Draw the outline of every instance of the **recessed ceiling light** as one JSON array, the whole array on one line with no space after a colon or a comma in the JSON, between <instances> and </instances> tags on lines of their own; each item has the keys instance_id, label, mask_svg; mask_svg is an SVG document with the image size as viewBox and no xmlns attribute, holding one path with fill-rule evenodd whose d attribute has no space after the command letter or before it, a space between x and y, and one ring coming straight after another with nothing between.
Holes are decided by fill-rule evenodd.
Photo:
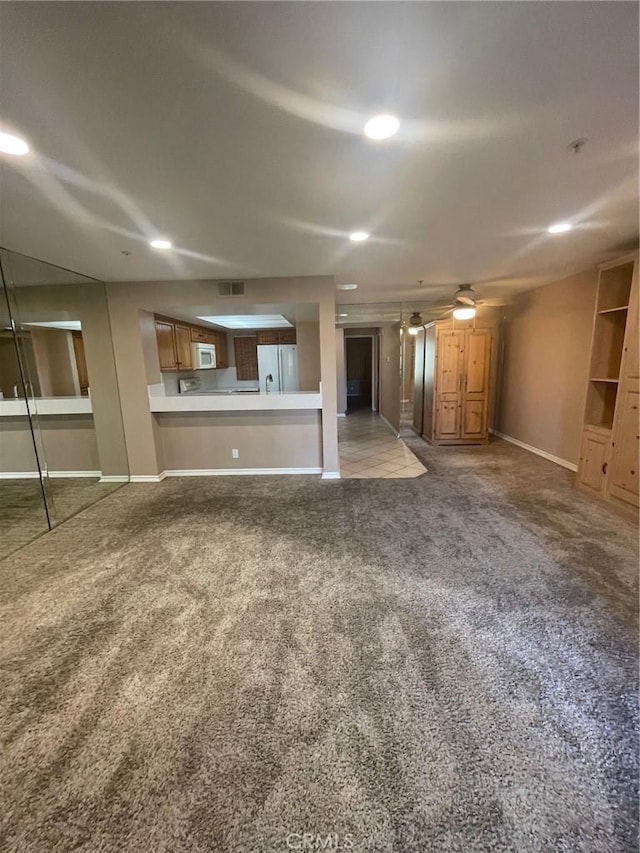
<instances>
[{"instance_id":1,"label":"recessed ceiling light","mask_svg":"<svg viewBox=\"0 0 640 853\"><path fill-rule=\"evenodd\" d=\"M354 290L358 288L358 284L352 283L348 283L350 284L343 284L337 285L337 289L344 290L342 291Z\"/></svg>"},{"instance_id":2,"label":"recessed ceiling light","mask_svg":"<svg viewBox=\"0 0 640 853\"><path fill-rule=\"evenodd\" d=\"M233 315L199 316L198 319L220 326L224 328L236 330L241 329L272 329L289 328L293 325L281 314L274 315Z\"/></svg>"},{"instance_id":3,"label":"recessed ceiling light","mask_svg":"<svg viewBox=\"0 0 640 853\"><path fill-rule=\"evenodd\" d=\"M338 317L346 317L349 315L346 313L340 313L339 312Z\"/></svg>"},{"instance_id":4,"label":"recessed ceiling light","mask_svg":"<svg viewBox=\"0 0 640 853\"><path fill-rule=\"evenodd\" d=\"M169 249L172 247L172 243L170 241L163 239L157 239L150 241L150 245L154 248L159 249Z\"/></svg>"},{"instance_id":5,"label":"recessed ceiling light","mask_svg":"<svg viewBox=\"0 0 640 853\"><path fill-rule=\"evenodd\" d=\"M350 234L349 238L351 241L358 242L366 241L369 237L369 233L362 231L357 231Z\"/></svg>"},{"instance_id":6,"label":"recessed ceiling light","mask_svg":"<svg viewBox=\"0 0 640 853\"><path fill-rule=\"evenodd\" d=\"M13 155L21 156L27 154L29 151L29 145L23 140L11 134L0 132L0 152Z\"/></svg>"},{"instance_id":7,"label":"recessed ceiling light","mask_svg":"<svg viewBox=\"0 0 640 853\"><path fill-rule=\"evenodd\" d=\"M399 121L395 116L384 114L372 118L364 125L364 133L368 138L376 140L381 140L389 138L397 133L400 125Z\"/></svg>"},{"instance_id":8,"label":"recessed ceiling light","mask_svg":"<svg viewBox=\"0 0 640 853\"><path fill-rule=\"evenodd\" d=\"M573 226L567 222L561 222L553 225L548 228L548 233L554 234L567 232L567 231L571 230Z\"/></svg>"}]
</instances>

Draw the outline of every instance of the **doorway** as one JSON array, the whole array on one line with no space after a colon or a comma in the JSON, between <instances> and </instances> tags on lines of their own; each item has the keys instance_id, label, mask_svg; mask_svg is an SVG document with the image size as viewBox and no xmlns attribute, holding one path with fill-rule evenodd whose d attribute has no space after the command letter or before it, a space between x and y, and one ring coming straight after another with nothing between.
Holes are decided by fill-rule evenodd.
<instances>
[{"instance_id":1,"label":"doorway","mask_svg":"<svg viewBox=\"0 0 640 853\"><path fill-rule=\"evenodd\" d=\"M346 356L347 404L347 413L365 409L372 410L375 402L373 392L373 336L350 336L345 338Z\"/></svg>"}]
</instances>

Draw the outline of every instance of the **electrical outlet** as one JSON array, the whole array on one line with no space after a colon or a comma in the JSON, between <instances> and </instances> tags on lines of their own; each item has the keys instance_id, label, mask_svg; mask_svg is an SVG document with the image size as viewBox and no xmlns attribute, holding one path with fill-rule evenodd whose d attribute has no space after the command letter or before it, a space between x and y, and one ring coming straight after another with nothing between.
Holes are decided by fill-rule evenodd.
<instances>
[{"instance_id":1,"label":"electrical outlet","mask_svg":"<svg viewBox=\"0 0 640 853\"><path fill-rule=\"evenodd\" d=\"M232 449L232 458L237 459L239 458L239 450L237 449Z\"/></svg>"}]
</instances>

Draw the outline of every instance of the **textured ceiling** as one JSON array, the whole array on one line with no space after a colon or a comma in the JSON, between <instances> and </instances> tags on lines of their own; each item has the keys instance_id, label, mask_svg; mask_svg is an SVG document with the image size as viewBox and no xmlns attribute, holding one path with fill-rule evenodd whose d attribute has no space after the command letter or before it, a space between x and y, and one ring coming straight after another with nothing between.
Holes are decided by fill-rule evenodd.
<instances>
[{"instance_id":1,"label":"textured ceiling","mask_svg":"<svg viewBox=\"0 0 640 853\"><path fill-rule=\"evenodd\" d=\"M480 297L499 298L586 267L638 238L638 6L634 3L171 3L28 3L0 3L0 117L4 126L26 136L35 152L24 159L2 158L0 243L105 280L250 277L334 274L339 282L358 282L359 289L339 296L341 302L443 298L457 282L475 282ZM403 121L399 135L384 143L367 141L361 132L365 119L381 111L393 111ZM148 247L147 239L160 235L173 239L175 250L162 254ZM546 226L562 218L576 222L572 233L551 237ZM360 227L372 233L368 243L351 244L347 233ZM581 154L570 154L566 145L578 136L589 139Z\"/></svg>"}]
</instances>

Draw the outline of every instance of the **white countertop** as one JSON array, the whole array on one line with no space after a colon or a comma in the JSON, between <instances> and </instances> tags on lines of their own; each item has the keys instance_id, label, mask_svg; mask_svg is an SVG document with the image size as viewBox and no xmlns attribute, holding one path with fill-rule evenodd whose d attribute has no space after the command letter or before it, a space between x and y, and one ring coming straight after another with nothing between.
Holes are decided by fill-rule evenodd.
<instances>
[{"instance_id":1,"label":"white countertop","mask_svg":"<svg viewBox=\"0 0 640 853\"><path fill-rule=\"evenodd\" d=\"M320 392L292 392L280 393L250 392L161 395L154 393L156 386L149 386L149 399L151 412L173 412L260 411L316 409L322 409L322 397Z\"/></svg>"},{"instance_id":2,"label":"white countertop","mask_svg":"<svg viewBox=\"0 0 640 853\"><path fill-rule=\"evenodd\" d=\"M91 398L85 396L78 397L67 397L33 398L29 400L29 409L31 413L40 416L53 415L92 414ZM24 398L0 399L0 416L27 416L26 402Z\"/></svg>"}]
</instances>

